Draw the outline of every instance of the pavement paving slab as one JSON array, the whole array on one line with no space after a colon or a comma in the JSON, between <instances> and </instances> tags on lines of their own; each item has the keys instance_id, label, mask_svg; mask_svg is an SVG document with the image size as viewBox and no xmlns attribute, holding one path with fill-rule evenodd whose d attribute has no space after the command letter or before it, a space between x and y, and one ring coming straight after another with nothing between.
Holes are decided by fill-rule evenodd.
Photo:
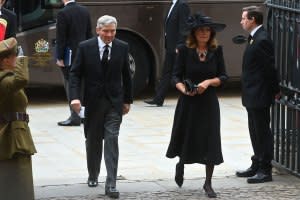
<instances>
[{"instance_id":1,"label":"pavement paving slab","mask_svg":"<svg viewBox=\"0 0 300 200\"><path fill-rule=\"evenodd\" d=\"M214 188L217 193L218 197L217 199L232 200L248 199L261 200L275 200L282 200L286 199L293 200L300 200L300 179L287 174L275 174L273 177L274 181L260 184L247 184L245 178L236 178L235 176L214 178L213 182ZM120 192L120 199L128 200L131 199L144 199L142 200L159 199L167 200L176 199L180 200L193 199L208 199L203 191L202 186L204 179L205 178L198 178L185 180L184 184L182 188L178 188L173 180L160 180L138 181L119 181L117 186ZM104 195L104 184L102 181L97 188L90 188L85 184L76 184L51 186L47 186L36 188L36 196L38 200L87 200L110 199Z\"/></svg>"},{"instance_id":2,"label":"pavement paving slab","mask_svg":"<svg viewBox=\"0 0 300 200\"><path fill-rule=\"evenodd\" d=\"M207 199L202 188L205 176L205 167L199 164L185 165L185 180L183 188L178 188L173 179L177 159L166 159L165 154L169 142L176 102L176 97L167 98L163 107L148 106L141 100L136 100L132 106L129 114L124 117L121 126L119 140L120 154L117 186L121 193L120 199L186 199ZM33 156L33 171L36 199L45 200L75 200L84 199L88 200L109 199L104 194L104 184L106 173L104 162L101 167L98 188L89 188L86 183L87 175L83 127L63 127L57 126L57 122L66 119L69 113L69 109L66 102L58 101L31 103L28 109L30 116L30 127L38 153ZM221 127L222 147L224 163L215 167L213 185L220 199L281 199L300 200L300 179L294 176L274 170L274 181L269 183L249 185L244 179L234 177L235 170L249 168L252 151L247 125L247 114L241 103L239 94L220 95Z\"/></svg>"}]
</instances>

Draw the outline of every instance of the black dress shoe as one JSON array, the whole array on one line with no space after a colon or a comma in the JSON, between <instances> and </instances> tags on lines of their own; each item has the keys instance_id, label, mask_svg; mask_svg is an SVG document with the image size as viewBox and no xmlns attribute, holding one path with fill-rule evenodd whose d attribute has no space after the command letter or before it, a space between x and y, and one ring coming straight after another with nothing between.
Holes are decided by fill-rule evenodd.
<instances>
[{"instance_id":1,"label":"black dress shoe","mask_svg":"<svg viewBox=\"0 0 300 200\"><path fill-rule=\"evenodd\" d=\"M157 101L150 99L152 100L145 100L144 102L150 105L157 105L155 106L160 107L164 104L160 102L157 102Z\"/></svg>"},{"instance_id":2,"label":"black dress shoe","mask_svg":"<svg viewBox=\"0 0 300 200\"><path fill-rule=\"evenodd\" d=\"M184 177L183 179L184 173L184 164L178 163L176 165L175 180L175 181L179 188L180 187L183 185Z\"/></svg>"},{"instance_id":3,"label":"black dress shoe","mask_svg":"<svg viewBox=\"0 0 300 200\"><path fill-rule=\"evenodd\" d=\"M257 169L251 168L251 167L243 171L237 171L236 174L237 177L251 177L255 175L257 171Z\"/></svg>"},{"instance_id":4,"label":"black dress shoe","mask_svg":"<svg viewBox=\"0 0 300 200\"><path fill-rule=\"evenodd\" d=\"M216 198L217 196L217 195L214 191L210 184L206 184L206 182L203 186L203 188L205 192L206 195L210 198Z\"/></svg>"},{"instance_id":5,"label":"black dress shoe","mask_svg":"<svg viewBox=\"0 0 300 200\"><path fill-rule=\"evenodd\" d=\"M78 122L76 121L77 122L70 120L72 119L67 119L67 120L56 123L60 126L80 126L81 122L79 120Z\"/></svg>"},{"instance_id":6,"label":"black dress shoe","mask_svg":"<svg viewBox=\"0 0 300 200\"><path fill-rule=\"evenodd\" d=\"M259 171L253 176L248 178L247 181L247 182L251 184L252 183L261 183L268 182L272 181L272 177L271 173L264 173Z\"/></svg>"},{"instance_id":7,"label":"black dress shoe","mask_svg":"<svg viewBox=\"0 0 300 200\"><path fill-rule=\"evenodd\" d=\"M91 187L97 187L98 185L98 180L96 179L97 180L89 179L88 182L88 186Z\"/></svg>"},{"instance_id":8,"label":"black dress shoe","mask_svg":"<svg viewBox=\"0 0 300 200\"><path fill-rule=\"evenodd\" d=\"M109 188L105 188L105 195L106 195L111 198L115 198L115 199L119 198L119 191L114 187L107 187Z\"/></svg>"}]
</instances>

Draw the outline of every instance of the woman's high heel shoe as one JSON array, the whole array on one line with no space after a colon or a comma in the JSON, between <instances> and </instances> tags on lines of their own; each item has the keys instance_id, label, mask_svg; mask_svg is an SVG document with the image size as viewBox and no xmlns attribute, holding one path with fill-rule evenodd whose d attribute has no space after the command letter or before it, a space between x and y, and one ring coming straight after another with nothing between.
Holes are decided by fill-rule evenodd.
<instances>
[{"instance_id":1,"label":"woman's high heel shoe","mask_svg":"<svg viewBox=\"0 0 300 200\"><path fill-rule=\"evenodd\" d=\"M209 184L205 183L203 186L203 188L205 192L206 195L210 198L216 198L217 196L217 194L216 194L211 186L211 184Z\"/></svg>"},{"instance_id":2,"label":"woman's high heel shoe","mask_svg":"<svg viewBox=\"0 0 300 200\"><path fill-rule=\"evenodd\" d=\"M177 162L176 167L175 180L176 184L180 187L183 185L184 177L183 179L184 171L184 164L178 163Z\"/></svg>"}]
</instances>

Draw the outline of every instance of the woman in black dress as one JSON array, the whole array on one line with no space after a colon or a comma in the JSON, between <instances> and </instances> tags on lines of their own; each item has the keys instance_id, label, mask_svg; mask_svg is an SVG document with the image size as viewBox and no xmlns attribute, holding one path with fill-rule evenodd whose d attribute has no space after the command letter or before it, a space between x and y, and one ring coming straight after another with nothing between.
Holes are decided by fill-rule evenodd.
<instances>
[{"instance_id":1,"label":"woman in black dress","mask_svg":"<svg viewBox=\"0 0 300 200\"><path fill-rule=\"evenodd\" d=\"M178 47L178 54L173 74L173 80L181 94L178 100L174 118L172 133L170 142L166 156L169 158L179 157L179 161L176 166L175 180L179 187L183 185L184 164L200 163L206 165L206 179L203 187L208 197L215 197L217 196L212 187L211 182L214 166L223 163L223 158L221 149L220 128L220 116L219 103L216 94L216 87L220 86L228 78L226 74L224 61L222 47L217 45L216 37L216 32L224 29L226 25L212 22L211 18L202 15L198 13L189 18L188 23L190 29L190 33L187 39L186 45ZM184 80L189 80L194 84L188 88Z\"/></svg>"}]
</instances>

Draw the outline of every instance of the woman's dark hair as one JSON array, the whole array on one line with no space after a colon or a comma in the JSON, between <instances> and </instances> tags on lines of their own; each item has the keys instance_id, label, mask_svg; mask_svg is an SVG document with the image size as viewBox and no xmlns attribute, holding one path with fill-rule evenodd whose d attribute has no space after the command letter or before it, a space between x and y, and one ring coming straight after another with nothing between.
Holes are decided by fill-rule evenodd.
<instances>
[{"instance_id":1,"label":"woman's dark hair","mask_svg":"<svg viewBox=\"0 0 300 200\"><path fill-rule=\"evenodd\" d=\"M241 10L247 12L247 17L249 20L254 19L257 25L259 25L263 24L263 14L260 7L256 6L248 6L250 7L245 7Z\"/></svg>"},{"instance_id":2,"label":"woman's dark hair","mask_svg":"<svg viewBox=\"0 0 300 200\"><path fill-rule=\"evenodd\" d=\"M197 42L196 38L195 33L198 28L194 28L196 29L192 29L190 33L187 37L186 43L187 47L192 48L196 48L197 46ZM207 43L208 44L208 48L211 49L216 49L218 45L218 43L216 39L216 31L214 29L210 28L211 31L210 38Z\"/></svg>"}]
</instances>

